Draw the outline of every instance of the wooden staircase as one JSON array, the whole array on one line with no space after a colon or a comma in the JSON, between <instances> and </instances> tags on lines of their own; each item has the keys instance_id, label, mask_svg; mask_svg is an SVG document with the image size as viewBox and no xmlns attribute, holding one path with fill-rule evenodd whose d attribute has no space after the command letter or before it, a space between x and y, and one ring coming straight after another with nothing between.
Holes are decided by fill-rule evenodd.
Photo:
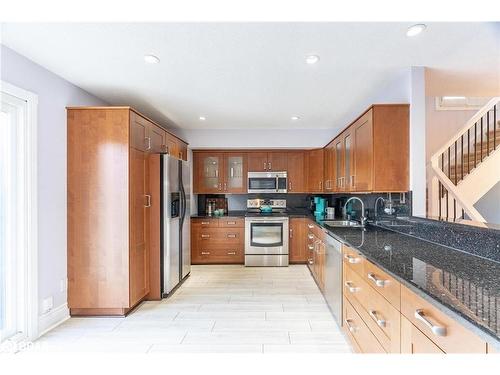
<instances>
[{"instance_id":1,"label":"wooden staircase","mask_svg":"<svg viewBox=\"0 0 500 375\"><path fill-rule=\"evenodd\" d=\"M474 202L465 197L471 194L470 185L475 183L467 177L487 160L490 167L481 171L482 179L490 174L483 175L490 172L491 163L496 163L495 159L489 160L490 155L500 148L500 97L493 98L471 118L457 134L452 138L436 153L431 157L432 183L432 196L431 211L432 215L454 220L467 217L477 221L484 221L483 217L474 207ZM461 182L466 183L469 187L461 190ZM497 174L491 178L498 178Z\"/></svg>"}]
</instances>

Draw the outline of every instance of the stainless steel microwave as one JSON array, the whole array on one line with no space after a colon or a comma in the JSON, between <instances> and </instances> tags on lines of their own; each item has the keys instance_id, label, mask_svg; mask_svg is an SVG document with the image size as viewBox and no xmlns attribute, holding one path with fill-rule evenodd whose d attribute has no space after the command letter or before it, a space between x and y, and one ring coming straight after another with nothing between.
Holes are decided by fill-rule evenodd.
<instances>
[{"instance_id":1,"label":"stainless steel microwave","mask_svg":"<svg viewBox=\"0 0 500 375\"><path fill-rule=\"evenodd\" d=\"M285 171L283 172L248 172L248 193L287 193L287 172Z\"/></svg>"}]
</instances>

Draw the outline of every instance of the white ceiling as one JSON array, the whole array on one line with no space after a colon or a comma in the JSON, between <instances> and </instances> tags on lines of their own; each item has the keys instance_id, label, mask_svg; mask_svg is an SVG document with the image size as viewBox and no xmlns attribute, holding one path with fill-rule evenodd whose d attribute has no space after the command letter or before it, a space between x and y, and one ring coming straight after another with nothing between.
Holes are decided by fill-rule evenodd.
<instances>
[{"instance_id":1,"label":"white ceiling","mask_svg":"<svg viewBox=\"0 0 500 375\"><path fill-rule=\"evenodd\" d=\"M130 105L159 121L172 121L180 128L195 129L307 128L312 129L340 128L347 117L362 110L359 106L396 79L411 66L423 66L465 74L473 74L476 79L499 79L500 53L500 27L492 23L433 23L419 36L412 38L406 36L407 23L148 23L58 24L8 23L2 25L1 42L78 86L114 105ZM144 63L142 55L152 53L161 59L161 64L149 65ZM321 60L315 65L305 65L304 57L311 53L320 55ZM294 115L301 116L299 121L289 120ZM203 122L199 121L200 114L208 119Z\"/></svg>"}]
</instances>

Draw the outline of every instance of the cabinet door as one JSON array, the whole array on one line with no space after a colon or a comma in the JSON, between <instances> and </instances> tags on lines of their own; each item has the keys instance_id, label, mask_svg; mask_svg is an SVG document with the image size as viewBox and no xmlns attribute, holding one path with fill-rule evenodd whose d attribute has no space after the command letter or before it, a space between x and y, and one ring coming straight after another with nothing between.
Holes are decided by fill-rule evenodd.
<instances>
[{"instance_id":1,"label":"cabinet door","mask_svg":"<svg viewBox=\"0 0 500 375\"><path fill-rule=\"evenodd\" d=\"M147 151L148 145L148 138L150 123L145 119L134 112L130 110L130 146L140 151Z\"/></svg>"},{"instance_id":2,"label":"cabinet door","mask_svg":"<svg viewBox=\"0 0 500 375\"><path fill-rule=\"evenodd\" d=\"M187 161L188 159L188 149L187 144L179 140L178 142L179 148L179 156L181 160L183 160Z\"/></svg>"},{"instance_id":3,"label":"cabinet door","mask_svg":"<svg viewBox=\"0 0 500 375\"><path fill-rule=\"evenodd\" d=\"M304 151L295 151L287 153L287 161L288 169L287 167L288 190L289 193L300 193L306 191L306 177L304 171Z\"/></svg>"},{"instance_id":4,"label":"cabinet door","mask_svg":"<svg viewBox=\"0 0 500 375\"><path fill-rule=\"evenodd\" d=\"M401 316L401 353L406 354L443 354L444 352L436 345L407 319L403 316Z\"/></svg>"},{"instance_id":5,"label":"cabinet door","mask_svg":"<svg viewBox=\"0 0 500 375\"><path fill-rule=\"evenodd\" d=\"M150 147L149 151L153 153L160 153L166 151L166 135L167 135L166 131L153 124L150 123L147 143L147 147Z\"/></svg>"},{"instance_id":6,"label":"cabinet door","mask_svg":"<svg viewBox=\"0 0 500 375\"><path fill-rule=\"evenodd\" d=\"M291 218L289 224L290 224L289 231L289 259L290 263L306 263L308 257L306 236L307 228L306 224L306 220L301 218Z\"/></svg>"},{"instance_id":7,"label":"cabinet door","mask_svg":"<svg viewBox=\"0 0 500 375\"><path fill-rule=\"evenodd\" d=\"M177 138L176 138L170 134L166 134L166 152L170 155L176 158L179 158L179 144Z\"/></svg>"},{"instance_id":8,"label":"cabinet door","mask_svg":"<svg viewBox=\"0 0 500 375\"><path fill-rule=\"evenodd\" d=\"M195 169L197 173L197 182L196 186L197 190L195 193L219 193L223 191L223 153L196 153Z\"/></svg>"},{"instance_id":9,"label":"cabinet door","mask_svg":"<svg viewBox=\"0 0 500 375\"><path fill-rule=\"evenodd\" d=\"M266 152L251 152L253 153L248 153L248 171L251 172L256 172L267 171L268 169L268 153Z\"/></svg>"},{"instance_id":10,"label":"cabinet door","mask_svg":"<svg viewBox=\"0 0 500 375\"><path fill-rule=\"evenodd\" d=\"M335 168L334 155L335 157L335 142L333 141L325 147L324 152L324 181L323 188L325 192L330 192L334 191L336 185L335 174L334 172Z\"/></svg>"},{"instance_id":11,"label":"cabinet door","mask_svg":"<svg viewBox=\"0 0 500 375\"><path fill-rule=\"evenodd\" d=\"M286 171L287 169L287 153L283 152L269 152L268 155L268 170L279 172L277 171Z\"/></svg>"},{"instance_id":12,"label":"cabinet door","mask_svg":"<svg viewBox=\"0 0 500 375\"><path fill-rule=\"evenodd\" d=\"M313 150L307 151L307 169L306 167L307 172L305 177L307 178L307 192L319 193L323 192L324 166L324 149ZM287 164L290 166L290 163Z\"/></svg>"},{"instance_id":13,"label":"cabinet door","mask_svg":"<svg viewBox=\"0 0 500 375\"><path fill-rule=\"evenodd\" d=\"M344 141L342 136L341 136L335 140L334 163L334 181L335 181L333 189L334 191L339 192L345 191L343 186L344 178Z\"/></svg>"},{"instance_id":14,"label":"cabinet door","mask_svg":"<svg viewBox=\"0 0 500 375\"><path fill-rule=\"evenodd\" d=\"M225 153L224 156L224 187L223 185L224 192L231 193L247 193L247 158L246 154L238 153Z\"/></svg>"},{"instance_id":15,"label":"cabinet door","mask_svg":"<svg viewBox=\"0 0 500 375\"><path fill-rule=\"evenodd\" d=\"M373 187L372 179L373 167L373 132L372 111L371 110L352 125L353 143L353 167L350 179L351 191L360 191L362 192L371 191Z\"/></svg>"},{"instance_id":16,"label":"cabinet door","mask_svg":"<svg viewBox=\"0 0 500 375\"><path fill-rule=\"evenodd\" d=\"M149 179L147 158L149 154L130 148L130 180L129 184L130 192L130 232L129 236L130 240L129 256L130 288L130 308L138 302L149 292L149 215L150 197L148 194Z\"/></svg>"},{"instance_id":17,"label":"cabinet door","mask_svg":"<svg viewBox=\"0 0 500 375\"><path fill-rule=\"evenodd\" d=\"M352 130L350 127L343 135L343 150L344 166L344 170L343 177L341 185L342 191L351 191L352 189L353 167L353 137Z\"/></svg>"}]
</instances>

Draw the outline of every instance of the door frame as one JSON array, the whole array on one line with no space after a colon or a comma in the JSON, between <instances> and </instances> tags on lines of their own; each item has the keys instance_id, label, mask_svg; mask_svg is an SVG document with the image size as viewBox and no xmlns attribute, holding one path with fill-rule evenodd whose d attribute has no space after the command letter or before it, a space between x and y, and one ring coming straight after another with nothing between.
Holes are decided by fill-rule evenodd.
<instances>
[{"instance_id":1,"label":"door frame","mask_svg":"<svg viewBox=\"0 0 500 375\"><path fill-rule=\"evenodd\" d=\"M23 281L24 285L23 295L25 302L25 332L10 339L13 343L27 340L32 341L38 338L38 225L37 172L37 128L38 106L38 95L1 80L0 83L0 91L7 94L18 98L26 102L26 118L23 131L24 137L20 141L24 150L22 165L24 169L25 184L19 192L22 194L26 203L26 210L23 214L23 225L24 259L22 267L27 271Z\"/></svg>"}]
</instances>

